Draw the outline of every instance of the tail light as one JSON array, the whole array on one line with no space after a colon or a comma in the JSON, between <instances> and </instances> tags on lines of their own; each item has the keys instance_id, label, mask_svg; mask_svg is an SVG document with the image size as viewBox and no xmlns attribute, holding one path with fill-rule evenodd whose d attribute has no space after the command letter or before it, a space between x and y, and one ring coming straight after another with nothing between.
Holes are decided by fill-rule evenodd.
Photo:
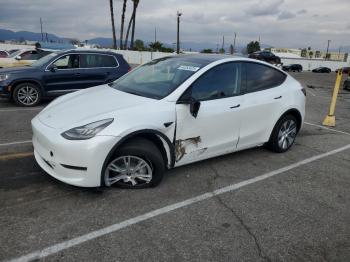
<instances>
[{"instance_id":1,"label":"tail light","mask_svg":"<svg viewBox=\"0 0 350 262\"><path fill-rule=\"evenodd\" d=\"M133 68L129 67L128 72L132 71L132 69Z\"/></svg>"}]
</instances>

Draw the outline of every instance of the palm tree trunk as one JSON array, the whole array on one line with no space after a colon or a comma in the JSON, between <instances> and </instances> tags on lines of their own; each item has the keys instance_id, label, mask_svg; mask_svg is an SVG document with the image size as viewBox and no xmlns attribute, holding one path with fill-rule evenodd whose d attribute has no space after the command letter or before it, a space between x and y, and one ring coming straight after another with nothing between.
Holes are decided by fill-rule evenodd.
<instances>
[{"instance_id":1,"label":"palm tree trunk","mask_svg":"<svg viewBox=\"0 0 350 262\"><path fill-rule=\"evenodd\" d=\"M134 14L132 26L131 41L130 48L133 49L134 47L134 41L135 31L136 15L137 9L139 2L139 0L134 0L133 3L134 1L133 9L134 7L133 12Z\"/></svg>"},{"instance_id":2,"label":"palm tree trunk","mask_svg":"<svg viewBox=\"0 0 350 262\"><path fill-rule=\"evenodd\" d=\"M126 51L127 47L127 44L130 31L134 16L134 13L132 13L132 15L129 21L128 27L124 43L124 48Z\"/></svg>"},{"instance_id":3,"label":"palm tree trunk","mask_svg":"<svg viewBox=\"0 0 350 262\"><path fill-rule=\"evenodd\" d=\"M111 20L112 25L113 41L113 48L115 49L117 48L116 41L115 25L114 20L113 4L113 0L110 0L110 4Z\"/></svg>"},{"instance_id":4,"label":"palm tree trunk","mask_svg":"<svg viewBox=\"0 0 350 262\"><path fill-rule=\"evenodd\" d=\"M120 48L123 49L123 38L124 30L125 16L126 8L127 0L123 0L123 6L121 20L120 37Z\"/></svg>"}]
</instances>

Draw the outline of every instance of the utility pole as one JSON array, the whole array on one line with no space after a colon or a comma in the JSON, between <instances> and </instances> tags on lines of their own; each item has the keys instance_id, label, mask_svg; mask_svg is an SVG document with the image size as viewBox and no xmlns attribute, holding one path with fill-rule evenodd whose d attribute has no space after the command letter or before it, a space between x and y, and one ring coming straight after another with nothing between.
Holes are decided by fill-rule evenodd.
<instances>
[{"instance_id":1,"label":"utility pole","mask_svg":"<svg viewBox=\"0 0 350 262\"><path fill-rule=\"evenodd\" d=\"M46 42L50 42L48 40L48 33L46 31Z\"/></svg>"},{"instance_id":2,"label":"utility pole","mask_svg":"<svg viewBox=\"0 0 350 262\"><path fill-rule=\"evenodd\" d=\"M154 37L154 42L157 42L157 29L155 26Z\"/></svg>"},{"instance_id":3,"label":"utility pole","mask_svg":"<svg viewBox=\"0 0 350 262\"><path fill-rule=\"evenodd\" d=\"M43 31L42 23L42 19L40 16L40 20L41 32L41 40L43 41L44 40Z\"/></svg>"},{"instance_id":4,"label":"utility pole","mask_svg":"<svg viewBox=\"0 0 350 262\"><path fill-rule=\"evenodd\" d=\"M224 50L225 42L225 37L223 35L222 44L222 50Z\"/></svg>"},{"instance_id":5,"label":"utility pole","mask_svg":"<svg viewBox=\"0 0 350 262\"><path fill-rule=\"evenodd\" d=\"M179 33L180 29L180 18L182 14L182 12L181 14L178 10L177 12L177 54L181 53L180 52L180 31Z\"/></svg>"},{"instance_id":6,"label":"utility pole","mask_svg":"<svg viewBox=\"0 0 350 262\"><path fill-rule=\"evenodd\" d=\"M236 39L237 35L235 31L234 36L234 40L233 49L233 53L235 53Z\"/></svg>"},{"instance_id":7,"label":"utility pole","mask_svg":"<svg viewBox=\"0 0 350 262\"><path fill-rule=\"evenodd\" d=\"M329 59L328 58L329 47L331 40L328 40L327 47L325 60Z\"/></svg>"}]
</instances>

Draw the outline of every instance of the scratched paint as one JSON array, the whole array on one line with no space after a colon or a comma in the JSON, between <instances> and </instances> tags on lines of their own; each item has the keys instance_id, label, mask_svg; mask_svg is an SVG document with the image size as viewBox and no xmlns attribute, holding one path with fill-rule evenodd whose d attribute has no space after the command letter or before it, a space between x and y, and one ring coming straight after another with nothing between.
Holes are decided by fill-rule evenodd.
<instances>
[{"instance_id":1,"label":"scratched paint","mask_svg":"<svg viewBox=\"0 0 350 262\"><path fill-rule=\"evenodd\" d=\"M175 141L175 146L176 162L180 161L184 156L187 152L186 151L187 146L191 144L192 144L198 147L198 145L201 141L201 137L199 136L197 137L190 138L184 139L180 139Z\"/></svg>"}]
</instances>

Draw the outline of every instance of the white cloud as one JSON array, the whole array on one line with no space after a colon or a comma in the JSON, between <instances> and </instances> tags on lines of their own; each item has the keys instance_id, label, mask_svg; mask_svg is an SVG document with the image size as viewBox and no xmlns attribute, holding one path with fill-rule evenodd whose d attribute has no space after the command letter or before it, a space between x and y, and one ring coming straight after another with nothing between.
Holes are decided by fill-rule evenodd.
<instances>
[{"instance_id":1,"label":"white cloud","mask_svg":"<svg viewBox=\"0 0 350 262\"><path fill-rule=\"evenodd\" d=\"M262 1L254 0L222 0L218 1L202 0L140 0L137 17L136 37L145 40L153 40L154 28L157 27L157 38L163 42L172 43L176 41L176 11L180 10L183 14L181 21L181 40L214 43L220 43L223 34L228 44L233 41L234 32L238 33L237 43L244 46L248 41L256 40L260 35L263 43L275 46L300 47L310 46L322 49L330 38L334 45L348 45L350 34L347 22L350 5L349 0L322 0L266 0ZM44 25L44 31L67 37L76 37L83 40L93 37L111 37L111 26L108 0L63 0L57 1L37 0L33 1L23 0L1 0L0 17L0 28L40 32L39 16L43 17ZM119 31L122 0L114 0L116 28ZM130 0L128 4L127 20L129 19L132 5ZM319 17L312 17L315 13ZM339 28L346 28L340 32Z\"/></svg>"}]
</instances>

